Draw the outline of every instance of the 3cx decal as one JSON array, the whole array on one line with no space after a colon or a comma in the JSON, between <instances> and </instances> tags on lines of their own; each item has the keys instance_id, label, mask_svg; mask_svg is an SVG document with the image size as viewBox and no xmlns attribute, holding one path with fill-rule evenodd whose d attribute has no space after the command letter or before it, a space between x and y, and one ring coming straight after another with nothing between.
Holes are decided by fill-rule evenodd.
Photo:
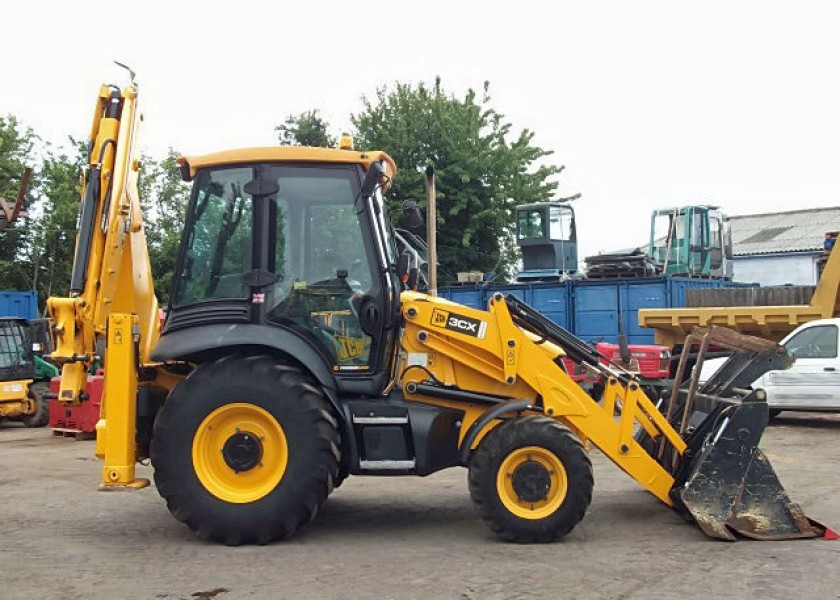
<instances>
[{"instance_id":1,"label":"3cx decal","mask_svg":"<svg viewBox=\"0 0 840 600\"><path fill-rule=\"evenodd\" d=\"M434 309L431 319L431 325L437 327L473 336L483 340L486 334L487 324L486 322L440 309Z\"/></svg>"}]
</instances>

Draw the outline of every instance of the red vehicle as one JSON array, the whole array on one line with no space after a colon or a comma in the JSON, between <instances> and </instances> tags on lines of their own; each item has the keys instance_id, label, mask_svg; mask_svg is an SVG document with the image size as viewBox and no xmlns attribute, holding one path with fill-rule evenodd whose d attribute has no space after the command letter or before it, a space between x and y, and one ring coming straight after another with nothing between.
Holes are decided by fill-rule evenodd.
<instances>
[{"instance_id":1,"label":"red vehicle","mask_svg":"<svg viewBox=\"0 0 840 600\"><path fill-rule=\"evenodd\" d=\"M669 378L671 357L670 349L664 346L639 344L627 346L628 360L622 359L620 345L606 342L597 342L594 349L603 356L602 362L606 364L608 360L613 363L631 372L639 374L644 384L649 384L656 389L658 383ZM589 373L569 359L564 359L564 364L573 379L585 388L592 390L600 397L600 389L603 385L601 374Z\"/></svg>"}]
</instances>

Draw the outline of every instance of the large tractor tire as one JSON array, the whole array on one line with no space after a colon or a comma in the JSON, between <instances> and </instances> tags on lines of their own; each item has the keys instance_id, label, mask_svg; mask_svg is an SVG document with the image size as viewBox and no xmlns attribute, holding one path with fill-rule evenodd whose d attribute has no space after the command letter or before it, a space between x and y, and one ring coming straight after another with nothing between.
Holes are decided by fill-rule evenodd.
<instances>
[{"instance_id":1,"label":"large tractor tire","mask_svg":"<svg viewBox=\"0 0 840 600\"><path fill-rule=\"evenodd\" d=\"M591 462L580 440L566 427L553 419L537 416L527 416L511 419L493 429L480 443L469 464L469 487L471 496L480 515L493 531L506 541L520 543L544 543L554 541L570 532L582 519L591 500L593 485L593 476Z\"/></svg>"},{"instance_id":2,"label":"large tractor tire","mask_svg":"<svg viewBox=\"0 0 840 600\"><path fill-rule=\"evenodd\" d=\"M151 454L157 488L173 515L203 538L231 545L256 543L264 544L291 536L300 525L314 518L335 484L340 456L337 423L321 390L310 382L298 368L279 364L270 356L250 357L235 355L202 365L173 389L157 416L154 427Z\"/></svg>"},{"instance_id":3,"label":"large tractor tire","mask_svg":"<svg viewBox=\"0 0 840 600\"><path fill-rule=\"evenodd\" d=\"M36 410L33 414L23 416L21 420L26 427L44 427L49 421L49 400L46 398L49 391L49 385L45 383L40 382L29 385L29 396L34 402L36 406Z\"/></svg>"}]
</instances>

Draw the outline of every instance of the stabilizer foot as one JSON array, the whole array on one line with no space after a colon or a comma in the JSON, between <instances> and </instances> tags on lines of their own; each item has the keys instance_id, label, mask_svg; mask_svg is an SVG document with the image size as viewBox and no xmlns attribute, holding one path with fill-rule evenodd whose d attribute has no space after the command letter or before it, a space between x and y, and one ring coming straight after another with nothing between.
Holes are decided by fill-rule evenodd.
<instances>
[{"instance_id":1,"label":"stabilizer foot","mask_svg":"<svg viewBox=\"0 0 840 600\"><path fill-rule=\"evenodd\" d=\"M139 478L129 483L100 483L98 490L101 491L125 491L144 488L150 485L150 480L143 478Z\"/></svg>"}]
</instances>

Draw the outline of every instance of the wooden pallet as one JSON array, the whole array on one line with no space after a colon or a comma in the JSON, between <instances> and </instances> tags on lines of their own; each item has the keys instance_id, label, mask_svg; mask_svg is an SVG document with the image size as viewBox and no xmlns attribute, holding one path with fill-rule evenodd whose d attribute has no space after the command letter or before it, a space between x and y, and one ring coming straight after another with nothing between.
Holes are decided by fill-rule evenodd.
<instances>
[{"instance_id":1,"label":"wooden pallet","mask_svg":"<svg viewBox=\"0 0 840 600\"><path fill-rule=\"evenodd\" d=\"M79 429L67 428L52 428L53 436L72 437L79 441L84 440L92 440L96 438L96 432L87 432Z\"/></svg>"}]
</instances>

